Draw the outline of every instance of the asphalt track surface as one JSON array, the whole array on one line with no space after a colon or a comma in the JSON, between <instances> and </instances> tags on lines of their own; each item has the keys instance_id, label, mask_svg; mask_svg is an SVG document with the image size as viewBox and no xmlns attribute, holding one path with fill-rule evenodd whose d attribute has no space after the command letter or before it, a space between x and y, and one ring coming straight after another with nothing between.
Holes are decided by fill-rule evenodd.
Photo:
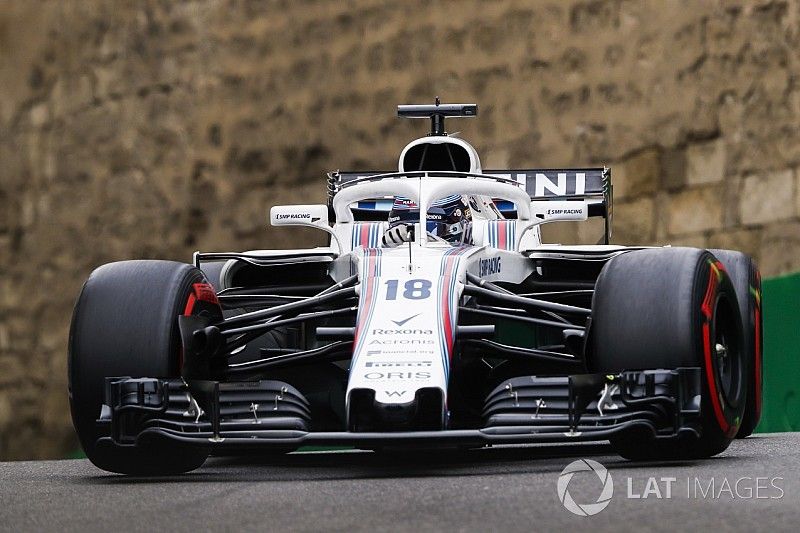
<instances>
[{"instance_id":1,"label":"asphalt track surface","mask_svg":"<svg viewBox=\"0 0 800 533\"><path fill-rule=\"evenodd\" d=\"M800 531L800 433L764 435L735 442L723 455L703 462L629 463L614 455L607 445L505 447L448 453L417 452L400 456L351 451L302 453L272 459L212 458L200 470L181 476L158 478L130 478L106 474L84 460L0 463L0 530L9 531L340 531L546 531L586 528L592 532L640 530L651 531ZM557 478L567 464L584 456L607 466L614 483L614 495L606 509L591 517L574 516L561 505L556 491ZM595 473L577 473L567 488L577 503L594 503L603 485ZM649 477L673 477L671 498L666 499L666 482L658 481L660 500L653 491L648 498L627 498L645 493ZM738 497L724 489L726 479L733 494L736 480L740 480Z\"/></svg>"}]
</instances>

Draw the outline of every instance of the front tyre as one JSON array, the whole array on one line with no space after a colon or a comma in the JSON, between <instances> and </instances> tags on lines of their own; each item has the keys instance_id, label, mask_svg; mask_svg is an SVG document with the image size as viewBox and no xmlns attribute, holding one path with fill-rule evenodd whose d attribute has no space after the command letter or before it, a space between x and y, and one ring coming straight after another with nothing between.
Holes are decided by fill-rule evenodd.
<instances>
[{"instance_id":1,"label":"front tyre","mask_svg":"<svg viewBox=\"0 0 800 533\"><path fill-rule=\"evenodd\" d=\"M650 435L622 434L610 440L620 455L633 460L706 458L724 451L737 433L745 409L747 393L746 367L741 322L736 294L723 264L706 250L687 248L660 248L628 252L615 257L603 268L596 284L592 309L592 348L590 365L595 372L616 373L626 370L671 369L682 367L698 367L702 368L699 427L700 438L653 439Z\"/></svg>"},{"instance_id":2,"label":"front tyre","mask_svg":"<svg viewBox=\"0 0 800 533\"><path fill-rule=\"evenodd\" d=\"M100 267L93 272L84 285L74 309L69 340L69 395L73 423L84 451L92 463L103 470L132 475L159 475L185 472L200 467L208 455L208 450L165 441L153 441L129 448L110 445L98 445L98 438L106 436L96 421L100 416L105 378L121 376L163 378L180 377L182 354L177 323L178 315L208 314L221 317L216 299L202 272L188 264L166 261L139 260L111 263Z\"/></svg>"},{"instance_id":3,"label":"front tyre","mask_svg":"<svg viewBox=\"0 0 800 533\"><path fill-rule=\"evenodd\" d=\"M761 281L760 274L753 260L744 253L731 250L710 250L725 266L737 295L740 316L743 324L745 358L747 371L748 390L747 401L741 425L736 436L738 438L744 438L752 434L760 420L762 404L763 355L763 322L761 308Z\"/></svg>"}]
</instances>

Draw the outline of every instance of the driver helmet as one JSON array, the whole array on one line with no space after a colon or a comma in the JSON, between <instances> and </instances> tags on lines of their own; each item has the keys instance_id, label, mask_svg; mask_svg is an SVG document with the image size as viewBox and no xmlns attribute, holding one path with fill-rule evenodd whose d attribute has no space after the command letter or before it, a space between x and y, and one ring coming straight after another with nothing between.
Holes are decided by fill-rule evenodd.
<instances>
[{"instance_id":1,"label":"driver helmet","mask_svg":"<svg viewBox=\"0 0 800 533\"><path fill-rule=\"evenodd\" d=\"M469 244L471 240L471 212L468 202L460 195L452 195L433 202L427 213L426 224L426 229L428 233L454 245ZM419 207L411 200L401 197L396 197L389 216L389 229L402 224L408 225L415 224L419 221Z\"/></svg>"}]
</instances>

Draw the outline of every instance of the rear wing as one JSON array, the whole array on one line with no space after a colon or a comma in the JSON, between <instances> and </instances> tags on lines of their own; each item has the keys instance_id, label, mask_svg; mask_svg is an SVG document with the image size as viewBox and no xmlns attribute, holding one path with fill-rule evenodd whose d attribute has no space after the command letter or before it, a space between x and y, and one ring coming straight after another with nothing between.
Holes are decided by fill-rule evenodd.
<instances>
[{"instance_id":1,"label":"rear wing","mask_svg":"<svg viewBox=\"0 0 800 533\"><path fill-rule=\"evenodd\" d=\"M548 169L483 170L483 174L512 180L522 184L532 201L560 200L581 201L587 204L589 217L603 217L605 221L605 243L610 242L612 213L612 192L611 169L604 167L592 168ZM386 220L393 203L392 199L377 198L373 200L361 201L352 208L356 220ZM328 200L330 205L333 197L343 185L357 179L390 173L385 171L341 172L328 173ZM496 201L497 207L506 218L516 218L516 211L512 202Z\"/></svg>"}]
</instances>

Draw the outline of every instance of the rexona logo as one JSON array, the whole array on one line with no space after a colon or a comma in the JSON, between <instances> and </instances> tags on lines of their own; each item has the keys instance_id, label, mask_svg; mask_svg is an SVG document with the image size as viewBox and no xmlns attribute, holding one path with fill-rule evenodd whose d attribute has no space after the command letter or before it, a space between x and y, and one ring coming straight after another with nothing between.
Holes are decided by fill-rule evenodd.
<instances>
[{"instance_id":1,"label":"rexona logo","mask_svg":"<svg viewBox=\"0 0 800 533\"><path fill-rule=\"evenodd\" d=\"M500 256L488 259L479 259L479 276L482 277L495 274L500 273L502 268Z\"/></svg>"},{"instance_id":2,"label":"rexona logo","mask_svg":"<svg viewBox=\"0 0 800 533\"><path fill-rule=\"evenodd\" d=\"M432 335L433 331L429 329L383 329L377 328L372 330L372 335Z\"/></svg>"},{"instance_id":3,"label":"rexona logo","mask_svg":"<svg viewBox=\"0 0 800 533\"><path fill-rule=\"evenodd\" d=\"M613 495L613 480L610 474L604 466L597 462L589 459L579 459L567 465L559 476L557 483L557 492L560 501L565 508L572 513L581 516L590 516L598 514L608 506ZM574 500L569 491L569 485L575 474L581 472L593 472L600 481L602 487L599 495L594 503L578 503Z\"/></svg>"},{"instance_id":4,"label":"rexona logo","mask_svg":"<svg viewBox=\"0 0 800 533\"><path fill-rule=\"evenodd\" d=\"M372 336L381 337L391 336L389 337L399 336L396 338L383 339L377 338L370 339L369 345L425 345L434 344L433 339L422 339L413 337L425 336L429 336L433 335L433 330L429 329L392 329L376 328L371 331Z\"/></svg>"}]
</instances>

